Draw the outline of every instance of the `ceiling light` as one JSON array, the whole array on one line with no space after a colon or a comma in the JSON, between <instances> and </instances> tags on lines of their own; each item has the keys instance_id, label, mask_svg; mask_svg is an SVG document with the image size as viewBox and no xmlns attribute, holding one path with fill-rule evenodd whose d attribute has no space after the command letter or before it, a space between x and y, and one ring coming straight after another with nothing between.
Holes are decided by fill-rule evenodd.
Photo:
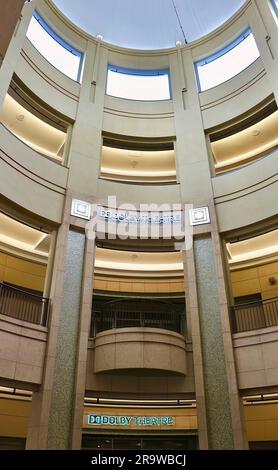
<instances>
[{"instance_id":1,"label":"ceiling light","mask_svg":"<svg viewBox=\"0 0 278 470\"><path fill-rule=\"evenodd\" d=\"M97 34L96 38L98 39L96 40L102 41L103 39L103 35L99 34Z\"/></svg>"},{"instance_id":2,"label":"ceiling light","mask_svg":"<svg viewBox=\"0 0 278 470\"><path fill-rule=\"evenodd\" d=\"M177 40L175 44L176 44L176 48L177 46L178 48L182 46L182 42L179 40Z\"/></svg>"},{"instance_id":3,"label":"ceiling light","mask_svg":"<svg viewBox=\"0 0 278 470\"><path fill-rule=\"evenodd\" d=\"M251 131L251 135L254 136L258 136L260 133L261 132L257 129L255 129Z\"/></svg>"},{"instance_id":4,"label":"ceiling light","mask_svg":"<svg viewBox=\"0 0 278 470\"><path fill-rule=\"evenodd\" d=\"M21 122L24 121L25 118L23 114L20 114L16 116L16 119Z\"/></svg>"}]
</instances>

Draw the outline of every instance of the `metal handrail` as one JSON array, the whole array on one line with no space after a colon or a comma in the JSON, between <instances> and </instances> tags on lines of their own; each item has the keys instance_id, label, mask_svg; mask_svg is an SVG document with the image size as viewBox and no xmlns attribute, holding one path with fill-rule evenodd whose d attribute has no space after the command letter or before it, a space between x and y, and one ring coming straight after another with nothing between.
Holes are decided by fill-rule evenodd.
<instances>
[{"instance_id":1,"label":"metal handrail","mask_svg":"<svg viewBox=\"0 0 278 470\"><path fill-rule=\"evenodd\" d=\"M2 285L13 290L14 291L20 292L24 294L28 294L29 296L41 299L49 300L38 294L35 294L33 293L17 287L12 286L9 284L3 281L4 282L0 282L0 286Z\"/></svg>"},{"instance_id":2,"label":"metal handrail","mask_svg":"<svg viewBox=\"0 0 278 470\"><path fill-rule=\"evenodd\" d=\"M252 302L245 303L231 306L231 322L233 333L237 333L246 331L250 331L258 329L271 327L274 326L278 326L278 297L274 297L274 298Z\"/></svg>"},{"instance_id":3,"label":"metal handrail","mask_svg":"<svg viewBox=\"0 0 278 470\"><path fill-rule=\"evenodd\" d=\"M49 310L49 299L37 294L34 294L19 288L11 286L3 282L0 282L0 313L13 318L42 326L47 326Z\"/></svg>"},{"instance_id":4,"label":"metal handrail","mask_svg":"<svg viewBox=\"0 0 278 470\"><path fill-rule=\"evenodd\" d=\"M258 300L254 300L250 302L246 302L232 305L231 307L234 308L240 308L245 307L251 305L255 305L270 302L274 301L278 301L278 297L274 297L264 300L262 299Z\"/></svg>"},{"instance_id":5,"label":"metal handrail","mask_svg":"<svg viewBox=\"0 0 278 470\"><path fill-rule=\"evenodd\" d=\"M132 302L131 302L128 310L116 308L116 303L107 302L102 308L92 308L91 335L92 338L101 332L119 328L143 327L158 328L176 332L180 334L184 334L185 326L185 311L174 311L172 308L167 311L155 311L144 309L137 310L132 308Z\"/></svg>"}]
</instances>

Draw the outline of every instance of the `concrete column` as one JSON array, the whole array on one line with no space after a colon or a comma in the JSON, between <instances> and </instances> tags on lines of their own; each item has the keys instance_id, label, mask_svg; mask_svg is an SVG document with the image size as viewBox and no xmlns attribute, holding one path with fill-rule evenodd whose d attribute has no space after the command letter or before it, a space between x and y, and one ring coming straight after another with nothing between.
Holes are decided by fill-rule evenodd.
<instances>
[{"instance_id":1,"label":"concrete column","mask_svg":"<svg viewBox=\"0 0 278 470\"><path fill-rule=\"evenodd\" d=\"M80 312L82 281L83 262L85 242L85 234L69 230L68 235L63 289L60 307L59 321L57 325L58 330L56 352L54 364L53 390L52 388L48 427L47 446L48 449L58 449L62 450L71 449L73 408L75 399L75 387L76 357L78 349Z\"/></svg>"},{"instance_id":2,"label":"concrete column","mask_svg":"<svg viewBox=\"0 0 278 470\"><path fill-rule=\"evenodd\" d=\"M67 242L69 229L69 218L65 217L64 221L58 231L55 253L52 283L50 295L51 301L51 311L48 328L48 341L45 359L45 366L43 382L38 392L33 393L32 406L31 415L28 430L26 449L34 449L45 450L48 446L48 435L49 419L54 379L54 371L58 338L60 313L63 297L64 282L66 265Z\"/></svg>"},{"instance_id":3,"label":"concrete column","mask_svg":"<svg viewBox=\"0 0 278 470\"><path fill-rule=\"evenodd\" d=\"M185 260L188 281L187 304L187 310L191 318L195 381L198 416L199 442L201 449L221 450L236 449L246 449L247 445L243 415L243 408L238 389L229 317L220 239L217 230L210 226L211 230L201 229L195 231L192 250L185 253Z\"/></svg>"},{"instance_id":4,"label":"concrete column","mask_svg":"<svg viewBox=\"0 0 278 470\"><path fill-rule=\"evenodd\" d=\"M51 235L50 247L48 256L46 273L45 277L44 290L43 295L45 298L49 298L50 296L51 287L53 272L55 256L55 252L57 237L57 231L52 231Z\"/></svg>"},{"instance_id":5,"label":"concrete column","mask_svg":"<svg viewBox=\"0 0 278 470\"><path fill-rule=\"evenodd\" d=\"M51 310L47 351L45 361L45 371L41 389L33 394L32 410L27 439L27 449L53 449L64 450L73 448L80 449L81 441L83 407L84 401L87 351L91 312L92 284L94 253L94 240L86 240L85 233L81 228L77 231L71 228L70 207L71 198L67 198L64 221L58 232L55 255L51 293Z\"/></svg>"},{"instance_id":6,"label":"concrete column","mask_svg":"<svg viewBox=\"0 0 278 470\"><path fill-rule=\"evenodd\" d=\"M90 334L91 315L92 307L93 285L93 277L95 254L95 240L86 239L85 248L85 255L82 290L82 303L80 313L80 317L79 334L77 352L76 372L75 381L75 391L73 413L73 427L71 448L77 450L81 448L84 405L84 399L86 384L87 356L88 350L88 341Z\"/></svg>"},{"instance_id":7,"label":"concrete column","mask_svg":"<svg viewBox=\"0 0 278 470\"><path fill-rule=\"evenodd\" d=\"M85 194L96 195L100 166L100 162L102 146L102 128L106 78L107 62L107 50L102 48L100 44L96 44L89 42L87 47L83 77L81 87L80 97L76 119L72 132L71 146L68 165L70 168L68 185L69 189L73 192Z\"/></svg>"},{"instance_id":8,"label":"concrete column","mask_svg":"<svg viewBox=\"0 0 278 470\"><path fill-rule=\"evenodd\" d=\"M194 256L193 245L191 249L183 253L184 270L186 282L186 301L187 325L190 321L190 329L193 353L195 388L197 408L198 436L199 442L199 448L202 450L209 450L209 442L206 409L205 393L204 372L204 366L203 362L201 338L200 323L198 305L198 298L196 280L196 274Z\"/></svg>"},{"instance_id":9,"label":"concrete column","mask_svg":"<svg viewBox=\"0 0 278 470\"><path fill-rule=\"evenodd\" d=\"M194 203L201 206L208 201L212 200L212 190L209 159L199 100L196 84L195 74L192 56L190 50L182 50L178 49L176 54L170 55L171 76L172 82L176 135L177 138L175 147L176 151L177 166L179 174L178 178L180 183L181 199L182 203Z\"/></svg>"},{"instance_id":10,"label":"concrete column","mask_svg":"<svg viewBox=\"0 0 278 470\"><path fill-rule=\"evenodd\" d=\"M250 8L247 9L246 14L260 53L269 80L277 102L278 102L278 82L277 78L278 72L278 20L276 15L273 10L269 1L252 0Z\"/></svg>"},{"instance_id":11,"label":"concrete column","mask_svg":"<svg viewBox=\"0 0 278 470\"><path fill-rule=\"evenodd\" d=\"M36 6L41 0L34 0L31 2L25 4L21 14L13 31L13 35L12 36L0 69L0 110L9 87L16 65L20 55L20 52L24 43L29 24L34 10ZM8 10L5 15L11 15L14 10L10 3L12 2L6 2ZM19 4L18 4L14 14L18 15L19 11L18 10ZM1 22L5 20L5 16L2 16L2 9L1 11Z\"/></svg>"}]
</instances>

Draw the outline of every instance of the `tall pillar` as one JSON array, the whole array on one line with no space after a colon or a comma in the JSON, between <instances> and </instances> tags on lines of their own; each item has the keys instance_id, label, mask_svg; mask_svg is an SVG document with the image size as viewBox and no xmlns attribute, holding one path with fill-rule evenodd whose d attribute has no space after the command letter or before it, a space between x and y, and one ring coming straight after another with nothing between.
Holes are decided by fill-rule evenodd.
<instances>
[{"instance_id":1,"label":"tall pillar","mask_svg":"<svg viewBox=\"0 0 278 470\"><path fill-rule=\"evenodd\" d=\"M94 253L94 240L86 240L83 226L77 223L70 215L71 198L67 197L64 221L58 232L55 255L51 293L51 307L47 349L43 382L39 391L33 394L32 409L27 439L27 449L50 449L65 450L74 448L80 450L81 443L82 421L84 401L87 351L91 310L92 284Z\"/></svg>"},{"instance_id":2,"label":"tall pillar","mask_svg":"<svg viewBox=\"0 0 278 470\"><path fill-rule=\"evenodd\" d=\"M175 148L182 203L197 204L200 208L203 204L207 205L207 201L212 201L213 196L206 138L204 133L202 117L196 83L193 61L190 49L177 49L177 53L170 56L171 72L176 139Z\"/></svg>"},{"instance_id":3,"label":"tall pillar","mask_svg":"<svg viewBox=\"0 0 278 470\"><path fill-rule=\"evenodd\" d=\"M1 109L3 101L8 90L16 65L20 55L20 52L24 43L29 24L34 10L36 6L41 0L33 0L33 1L24 5L22 12L17 19L17 24L12 32L9 44L5 52L0 69L0 109ZM13 15L14 10L14 6L11 6L11 2L3 2L8 5L4 8L5 16L2 16L2 4L1 7L1 23L8 17ZM17 16L20 5L18 0L17 8L15 11L16 16ZM2 24L0 24L1 31L2 33ZM4 48L5 50L5 45L3 43ZM25 3L21 1L20 3Z\"/></svg>"},{"instance_id":4,"label":"tall pillar","mask_svg":"<svg viewBox=\"0 0 278 470\"><path fill-rule=\"evenodd\" d=\"M101 43L88 42L83 76L81 85L80 96L76 119L73 127L71 139L71 145L68 164L70 168L69 173L68 187L73 192L81 194L91 194L96 195L100 168L100 162L102 146L102 129L106 79L108 55L107 49L101 47Z\"/></svg>"},{"instance_id":5,"label":"tall pillar","mask_svg":"<svg viewBox=\"0 0 278 470\"><path fill-rule=\"evenodd\" d=\"M238 388L229 318L228 304L225 286L223 261L220 241L215 219L211 225L195 228L194 232L192 249L185 252L185 268L187 272L188 283L187 300L187 309L191 319L194 366L198 419L199 441L201 449L223 450L236 449L247 449L243 411L243 407Z\"/></svg>"},{"instance_id":6,"label":"tall pillar","mask_svg":"<svg viewBox=\"0 0 278 470\"><path fill-rule=\"evenodd\" d=\"M92 306L92 295L93 277L95 254L95 240L86 239L85 246L85 253L82 290L82 304L80 314L80 323L77 353L77 357L75 381L75 391L73 411L72 432L72 437L71 448L77 450L81 449L83 419L84 411L84 398L86 383L87 357L88 351L88 339L90 334L90 330Z\"/></svg>"},{"instance_id":7,"label":"tall pillar","mask_svg":"<svg viewBox=\"0 0 278 470\"><path fill-rule=\"evenodd\" d=\"M277 103L278 103L278 82L277 78L278 70L278 29L277 27L278 19L271 5L270 1L251 0L251 4L246 13L247 18L250 25L266 71L269 82Z\"/></svg>"},{"instance_id":8,"label":"tall pillar","mask_svg":"<svg viewBox=\"0 0 278 470\"><path fill-rule=\"evenodd\" d=\"M201 338L200 323L198 307L198 298L196 280L196 274L195 267L193 246L188 250L183 252L184 271L185 275L187 324L190 323L190 339L192 342L194 369L195 389L197 408L198 437L199 443L199 448L202 450L208 450L209 446L208 431L206 409L205 393L204 372Z\"/></svg>"},{"instance_id":9,"label":"tall pillar","mask_svg":"<svg viewBox=\"0 0 278 470\"><path fill-rule=\"evenodd\" d=\"M186 293L187 315L189 319L192 341L200 449L242 449L247 447L245 437L241 403L238 390L229 319L228 307L218 230L215 211L209 156L196 81L192 52L189 48L182 48L170 56L173 87L173 99L177 142L176 149L182 203L192 204L194 208L209 207L211 218L211 223L200 225L196 221L192 242L192 248L184 253L185 275L187 289Z\"/></svg>"}]
</instances>

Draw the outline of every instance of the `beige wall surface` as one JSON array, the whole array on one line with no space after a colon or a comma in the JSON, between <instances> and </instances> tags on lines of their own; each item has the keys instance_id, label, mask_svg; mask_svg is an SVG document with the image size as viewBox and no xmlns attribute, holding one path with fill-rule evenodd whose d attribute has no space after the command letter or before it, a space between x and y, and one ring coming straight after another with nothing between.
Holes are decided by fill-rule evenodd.
<instances>
[{"instance_id":1,"label":"beige wall surface","mask_svg":"<svg viewBox=\"0 0 278 470\"><path fill-rule=\"evenodd\" d=\"M31 410L31 401L25 401L13 399L5 398L0 398L0 437L9 437L24 438L27 436L28 422Z\"/></svg>"},{"instance_id":2,"label":"beige wall surface","mask_svg":"<svg viewBox=\"0 0 278 470\"><path fill-rule=\"evenodd\" d=\"M197 431L197 420L196 409L177 409L173 408L165 409L148 409L128 408L88 406L84 407L83 432L88 432L97 433L98 429L109 432L112 428L106 428L102 426L95 427L87 425L88 415L93 414L97 415L118 416L150 416L158 417L166 416L175 418L175 425L164 428L163 430ZM244 407L244 411L247 429L248 441L278 441L278 404L263 404L261 405L249 405ZM27 434L28 422L30 414L31 402L4 398L0 398L0 436L24 438ZM162 429L158 427L152 428L157 432L161 431ZM116 430L122 430L122 427L112 426ZM146 430L146 427L140 425L140 430ZM138 429L130 428L133 432Z\"/></svg>"},{"instance_id":3,"label":"beige wall surface","mask_svg":"<svg viewBox=\"0 0 278 470\"><path fill-rule=\"evenodd\" d=\"M238 385L241 390L247 389L252 390L257 388L262 389L265 387L277 386L278 382L278 326L242 333L233 334L233 342L238 381Z\"/></svg>"},{"instance_id":4,"label":"beige wall surface","mask_svg":"<svg viewBox=\"0 0 278 470\"><path fill-rule=\"evenodd\" d=\"M278 96L278 88L274 79L276 62L271 59L270 52L265 44L266 31L272 30L272 43L276 35L273 18L263 9L265 26L259 16L254 2L247 2L234 17L216 31L182 49L181 54L175 49L160 51L132 51L98 42L71 24L49 2L39 2L39 10L44 18L71 44L84 52L85 64L82 83L78 84L58 71L41 56L27 39L22 44L22 50L15 69L16 74L36 96L74 122L79 112L78 126L74 126L72 151L70 155L70 167L69 188L106 200L108 195L116 195L119 201L140 202L183 202L201 204L211 196L211 183L205 146L201 142L204 129L219 125L247 111L271 94ZM177 179L180 184L151 187L99 180L100 163L101 135L103 131L138 137L177 137ZM264 218L271 217L277 212L274 195L277 191L277 154L273 154L233 172L213 178L213 189L221 232L255 223ZM67 171L36 157L33 151L5 136L8 149L18 149L10 156L28 168L35 168L39 178L45 175L56 186L49 191L49 182L44 186L27 178L9 164L4 163L1 172L5 177L1 186L6 197L34 213L56 222L60 222L67 176ZM261 56L256 62L232 79L208 91L197 94L193 62L211 54L228 44L247 28L251 24ZM109 63L132 68L170 68L174 99L160 102L141 102L105 96L106 68ZM200 127L192 137L188 119L194 115ZM63 192L56 188L57 184L62 186ZM36 194L35 200L31 195Z\"/></svg>"},{"instance_id":5,"label":"beige wall surface","mask_svg":"<svg viewBox=\"0 0 278 470\"><path fill-rule=\"evenodd\" d=\"M127 392L129 397L141 398L145 396L154 396L152 395L167 397L175 396L186 393L193 394L195 389L194 380L192 346L189 344L186 345L186 352L187 368L186 375L178 375L174 376L173 373L167 373L167 371L151 372L150 374L146 374L135 369L129 369L125 371L118 371L112 374L102 373L94 373L94 353L92 339L89 344L87 364L86 389L98 394L101 392L106 392L114 394L117 396L126 396Z\"/></svg>"},{"instance_id":6,"label":"beige wall surface","mask_svg":"<svg viewBox=\"0 0 278 470\"><path fill-rule=\"evenodd\" d=\"M261 293L262 299L264 300L273 298L278 296L278 262L273 262L261 266L248 268L236 271L231 272L232 291L234 297L246 296L252 294ZM275 277L277 281L272 286L269 280L270 277Z\"/></svg>"},{"instance_id":7,"label":"beige wall surface","mask_svg":"<svg viewBox=\"0 0 278 470\"><path fill-rule=\"evenodd\" d=\"M121 371L134 369L140 371L151 371L158 370L162 372L181 374L186 374L187 368L185 341L181 335L173 332L154 328L126 328L111 330L97 334L94 340L94 363L93 372L97 373L100 372L120 370Z\"/></svg>"},{"instance_id":8,"label":"beige wall surface","mask_svg":"<svg viewBox=\"0 0 278 470\"><path fill-rule=\"evenodd\" d=\"M30 42L27 37L15 70L16 74L23 82L35 95L54 109L60 112L67 117L74 120L76 115L80 90L80 84L72 80L61 72L54 68L51 64L46 61Z\"/></svg>"},{"instance_id":9,"label":"beige wall surface","mask_svg":"<svg viewBox=\"0 0 278 470\"><path fill-rule=\"evenodd\" d=\"M245 70L228 81L210 90L200 93L200 102L205 129L209 129L215 126L219 126L225 122L235 118L251 109L272 93L272 89L271 84L268 79L261 59L259 58Z\"/></svg>"},{"instance_id":10,"label":"beige wall surface","mask_svg":"<svg viewBox=\"0 0 278 470\"><path fill-rule=\"evenodd\" d=\"M183 279L179 280L175 279L176 280L166 279L168 280L158 279L160 280L152 279L150 280L126 278L120 278L116 276L114 277L102 278L95 275L94 280L94 291L109 291L112 293L119 292L126 293L126 292L142 294L145 293L153 293L157 294L170 293L180 293L184 292L184 283Z\"/></svg>"},{"instance_id":11,"label":"beige wall surface","mask_svg":"<svg viewBox=\"0 0 278 470\"><path fill-rule=\"evenodd\" d=\"M4 281L8 283L13 284L19 287L25 288L38 291L43 292L44 288L44 284L46 271L46 266L41 264L29 261L7 254L3 252L0 252L0 281Z\"/></svg>"},{"instance_id":12,"label":"beige wall surface","mask_svg":"<svg viewBox=\"0 0 278 470\"><path fill-rule=\"evenodd\" d=\"M11 318L0 314L0 379L8 380L12 383L23 382L34 385L41 384L43 369L47 337L47 329L33 324Z\"/></svg>"},{"instance_id":13,"label":"beige wall surface","mask_svg":"<svg viewBox=\"0 0 278 470\"><path fill-rule=\"evenodd\" d=\"M244 407L244 411L247 430L248 440L251 441L278 441L278 404L261 404L259 405L248 405Z\"/></svg>"}]
</instances>

